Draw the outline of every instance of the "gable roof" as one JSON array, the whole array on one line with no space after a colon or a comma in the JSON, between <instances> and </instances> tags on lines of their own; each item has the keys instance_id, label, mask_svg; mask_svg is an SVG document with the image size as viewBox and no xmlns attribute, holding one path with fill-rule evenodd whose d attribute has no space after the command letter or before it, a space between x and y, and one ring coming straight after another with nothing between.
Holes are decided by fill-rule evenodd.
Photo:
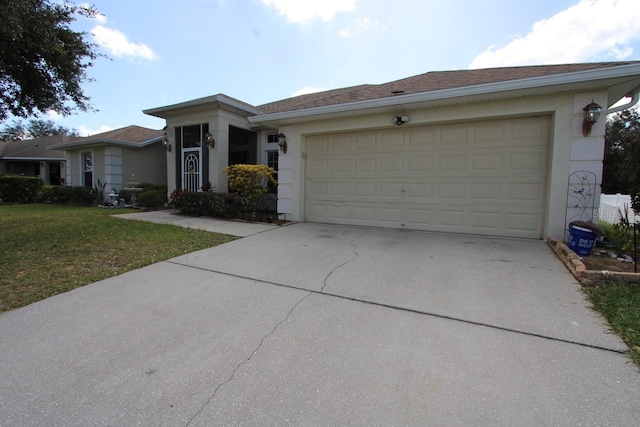
<instances>
[{"instance_id":1,"label":"gable roof","mask_svg":"<svg viewBox=\"0 0 640 427\"><path fill-rule=\"evenodd\" d=\"M0 159L7 160L63 160L65 157L63 152L51 150L47 147L53 144L66 142L71 138L64 135L56 135L22 141L6 142L0 143Z\"/></svg>"},{"instance_id":2,"label":"gable roof","mask_svg":"<svg viewBox=\"0 0 640 427\"><path fill-rule=\"evenodd\" d=\"M111 145L134 148L139 148L144 147L162 140L164 136L164 130L156 130L134 125L125 127L86 137L78 137L72 138L68 141L52 145L50 148L56 150L64 150L68 149L99 145Z\"/></svg>"}]
</instances>

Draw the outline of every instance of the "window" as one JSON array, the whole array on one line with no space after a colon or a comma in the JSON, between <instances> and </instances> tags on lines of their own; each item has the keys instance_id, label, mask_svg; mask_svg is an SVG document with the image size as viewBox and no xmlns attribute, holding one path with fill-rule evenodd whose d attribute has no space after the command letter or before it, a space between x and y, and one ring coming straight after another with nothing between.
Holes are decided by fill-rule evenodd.
<instances>
[{"instance_id":1,"label":"window","mask_svg":"<svg viewBox=\"0 0 640 427\"><path fill-rule=\"evenodd\" d=\"M83 176L83 185L86 187L93 188L93 156L92 152L86 152L82 154Z\"/></svg>"},{"instance_id":2,"label":"window","mask_svg":"<svg viewBox=\"0 0 640 427\"><path fill-rule=\"evenodd\" d=\"M274 143L278 143L278 135L274 133L275 134L268 134L267 137L267 143L269 144Z\"/></svg>"},{"instance_id":3,"label":"window","mask_svg":"<svg viewBox=\"0 0 640 427\"><path fill-rule=\"evenodd\" d=\"M279 154L278 150L274 150L270 151L267 151L266 165L276 170L276 173L274 174L274 178L277 182L278 176L278 158ZM277 186L270 183L268 185L268 194L277 194Z\"/></svg>"}]
</instances>

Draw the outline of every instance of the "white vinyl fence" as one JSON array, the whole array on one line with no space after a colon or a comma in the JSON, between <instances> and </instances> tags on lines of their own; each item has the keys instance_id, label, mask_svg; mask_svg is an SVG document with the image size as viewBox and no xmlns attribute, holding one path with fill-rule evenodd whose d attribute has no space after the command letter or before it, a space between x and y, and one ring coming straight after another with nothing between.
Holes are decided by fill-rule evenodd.
<instances>
[{"instance_id":1,"label":"white vinyl fence","mask_svg":"<svg viewBox=\"0 0 640 427\"><path fill-rule=\"evenodd\" d=\"M631 205L631 195L622 195L618 193L610 195L605 194L601 194L598 216L600 221L613 224L619 223L621 217L620 213L621 211L624 215L625 209L628 209L629 215L629 220L632 224L640 220L640 215L635 215Z\"/></svg>"}]
</instances>

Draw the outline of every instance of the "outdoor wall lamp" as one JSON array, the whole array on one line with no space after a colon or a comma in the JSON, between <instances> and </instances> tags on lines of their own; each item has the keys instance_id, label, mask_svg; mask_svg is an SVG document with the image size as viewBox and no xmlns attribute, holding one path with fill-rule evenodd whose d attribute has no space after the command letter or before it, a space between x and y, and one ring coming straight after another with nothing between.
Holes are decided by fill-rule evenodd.
<instances>
[{"instance_id":1,"label":"outdoor wall lamp","mask_svg":"<svg viewBox=\"0 0 640 427\"><path fill-rule=\"evenodd\" d=\"M281 151L286 154L287 152L287 144L286 137L283 133L279 133L277 136L278 140L278 147L279 145Z\"/></svg>"},{"instance_id":2,"label":"outdoor wall lamp","mask_svg":"<svg viewBox=\"0 0 640 427\"><path fill-rule=\"evenodd\" d=\"M399 126L404 124L405 123L409 122L410 118L410 116L406 115L401 115L399 116L394 116L392 120L392 123Z\"/></svg>"},{"instance_id":3,"label":"outdoor wall lamp","mask_svg":"<svg viewBox=\"0 0 640 427\"><path fill-rule=\"evenodd\" d=\"M163 146L167 152L171 152L172 147L167 136L167 133L165 131L164 137L162 141Z\"/></svg>"},{"instance_id":4,"label":"outdoor wall lamp","mask_svg":"<svg viewBox=\"0 0 640 427\"><path fill-rule=\"evenodd\" d=\"M213 135L209 132L208 131L205 135L205 139L206 143L209 147L211 149L215 148L215 141Z\"/></svg>"},{"instance_id":5,"label":"outdoor wall lamp","mask_svg":"<svg viewBox=\"0 0 640 427\"><path fill-rule=\"evenodd\" d=\"M592 103L588 104L583 110L583 117L582 132L585 137L589 136L591 132L593 126L598 120L602 110L602 108L592 100Z\"/></svg>"}]
</instances>

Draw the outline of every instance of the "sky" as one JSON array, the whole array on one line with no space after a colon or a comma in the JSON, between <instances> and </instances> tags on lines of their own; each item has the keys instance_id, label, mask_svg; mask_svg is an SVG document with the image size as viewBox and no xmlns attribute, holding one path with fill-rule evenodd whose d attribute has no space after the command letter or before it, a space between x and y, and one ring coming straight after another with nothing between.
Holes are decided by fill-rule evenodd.
<instances>
[{"instance_id":1,"label":"sky","mask_svg":"<svg viewBox=\"0 0 640 427\"><path fill-rule=\"evenodd\" d=\"M143 110L222 93L255 106L309 92L366 84L378 84L432 71L509 66L611 61L640 60L640 5L637 0L409 0L392 2L380 0L95 0L92 4L101 12L93 19L80 17L70 25L74 30L86 32L86 37L103 54L87 72L92 81L82 85L96 111L63 117L51 112L46 117L65 127L76 129L84 136L131 125L162 129L164 120L142 114Z\"/></svg>"}]
</instances>

